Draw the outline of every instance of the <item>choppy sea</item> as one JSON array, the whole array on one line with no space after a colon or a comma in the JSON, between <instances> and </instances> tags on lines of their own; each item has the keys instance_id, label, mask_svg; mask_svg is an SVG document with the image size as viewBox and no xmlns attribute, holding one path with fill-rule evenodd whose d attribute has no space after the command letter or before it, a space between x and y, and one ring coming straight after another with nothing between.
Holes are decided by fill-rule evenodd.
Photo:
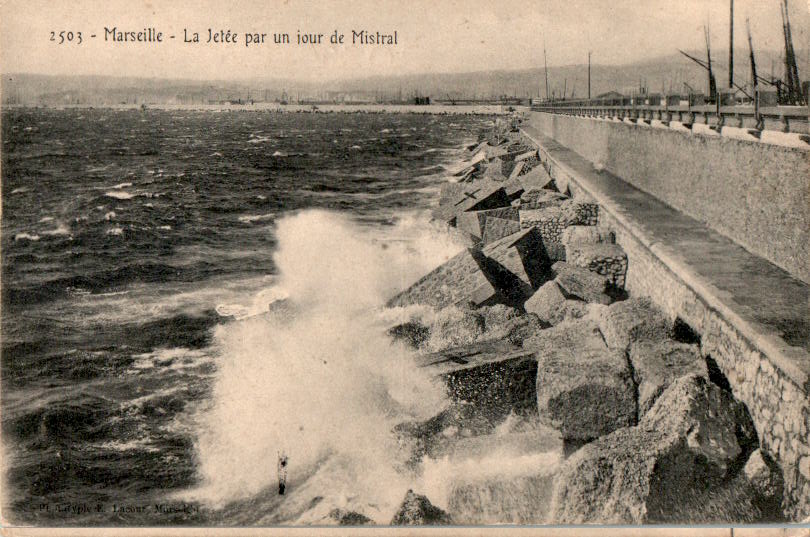
<instances>
[{"instance_id":1,"label":"choppy sea","mask_svg":"<svg viewBox=\"0 0 810 537\"><path fill-rule=\"evenodd\" d=\"M442 403L441 391L404 362L384 332L391 319L382 306L386 298L461 248L426 218L447 171L492 121L492 117L401 114L291 114L255 111L4 110L2 117L2 427L4 472L3 517L12 523L44 525L224 525L318 523L330 509L361 503L384 520L413 479L398 466L391 426L404 419L431 416ZM289 459L288 495L277 494L278 456Z\"/></svg>"}]
</instances>

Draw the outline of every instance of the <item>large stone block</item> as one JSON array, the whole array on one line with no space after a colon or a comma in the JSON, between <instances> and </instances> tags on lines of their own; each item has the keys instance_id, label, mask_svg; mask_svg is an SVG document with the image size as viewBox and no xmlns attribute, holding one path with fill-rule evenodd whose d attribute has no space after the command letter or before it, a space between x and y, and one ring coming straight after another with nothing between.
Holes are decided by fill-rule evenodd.
<instances>
[{"instance_id":1,"label":"large stone block","mask_svg":"<svg viewBox=\"0 0 810 537\"><path fill-rule=\"evenodd\" d=\"M398 526L449 525L453 523L451 519L446 512L432 504L427 497L423 495L416 494L409 489L401 505L391 521L391 525Z\"/></svg>"},{"instance_id":2,"label":"large stone block","mask_svg":"<svg viewBox=\"0 0 810 537\"><path fill-rule=\"evenodd\" d=\"M561 239L562 233L568 226L588 224L576 210L579 205L564 201L560 205L554 206L547 206L541 209L524 209L521 201L520 220L521 226L525 228L530 227L537 227L544 239L544 240L561 244Z\"/></svg>"},{"instance_id":3,"label":"large stone block","mask_svg":"<svg viewBox=\"0 0 810 537\"><path fill-rule=\"evenodd\" d=\"M519 213L516 208L510 206L501 208L476 211L469 211L459 214L457 218L456 227L465 231L476 237L481 238L484 232L486 224L486 220L490 217L512 220L517 223L519 222Z\"/></svg>"},{"instance_id":4,"label":"large stone block","mask_svg":"<svg viewBox=\"0 0 810 537\"><path fill-rule=\"evenodd\" d=\"M452 201L433 209L433 217L438 220L443 221L451 225L455 225L457 216L466 211L475 211L510 206L510 201L501 183L486 181L477 181L470 183L464 183L463 191Z\"/></svg>"},{"instance_id":5,"label":"large stone block","mask_svg":"<svg viewBox=\"0 0 810 537\"><path fill-rule=\"evenodd\" d=\"M485 226L482 241L484 244L488 244L500 239L519 232L521 230L519 221L494 217L488 217L485 222Z\"/></svg>"},{"instance_id":6,"label":"large stone block","mask_svg":"<svg viewBox=\"0 0 810 537\"><path fill-rule=\"evenodd\" d=\"M518 177L526 191L531 188L550 188L554 183L554 181L542 165L536 165L526 172L526 167L524 165L523 174Z\"/></svg>"},{"instance_id":7,"label":"large stone block","mask_svg":"<svg viewBox=\"0 0 810 537\"><path fill-rule=\"evenodd\" d=\"M527 229L487 244L483 247L482 252L485 257L484 268L498 289L507 297L520 304L534 292L547 278L549 259L546 253L542 239L536 229Z\"/></svg>"},{"instance_id":8,"label":"large stone block","mask_svg":"<svg viewBox=\"0 0 810 537\"><path fill-rule=\"evenodd\" d=\"M523 185L519 179L520 178L511 178L503 183L503 187L507 195L511 201L519 200L520 195L523 193L524 189Z\"/></svg>"},{"instance_id":9,"label":"large stone block","mask_svg":"<svg viewBox=\"0 0 810 537\"><path fill-rule=\"evenodd\" d=\"M540 320L553 326L565 321L584 317L587 312L587 303L577 300L566 299L555 281L549 281L539 288L523 305L526 312L535 314Z\"/></svg>"},{"instance_id":10,"label":"large stone block","mask_svg":"<svg viewBox=\"0 0 810 537\"><path fill-rule=\"evenodd\" d=\"M521 210L538 209L543 209L547 207L553 207L562 205L562 203L570 198L558 192L542 188L535 187L531 187L524 190L520 197L521 203Z\"/></svg>"},{"instance_id":11,"label":"large stone block","mask_svg":"<svg viewBox=\"0 0 810 537\"><path fill-rule=\"evenodd\" d=\"M620 429L585 446L572 455L561 467L553 495L551 521L556 524L641 524L672 520L673 514L679 511L684 500L720 483L726 478L728 470L751 450L755 437L753 427L743 408L728 394L700 375L691 375L677 380L666 390L637 426Z\"/></svg>"},{"instance_id":12,"label":"large stone block","mask_svg":"<svg viewBox=\"0 0 810 537\"><path fill-rule=\"evenodd\" d=\"M617 429L635 424L636 416L635 390L630 369L623 353L608 349L602 339L596 324L588 319L559 324L523 342L525 348L534 350L537 358L537 390L539 419L542 424L559 430L564 440L574 442L586 442L607 434Z\"/></svg>"},{"instance_id":13,"label":"large stone block","mask_svg":"<svg viewBox=\"0 0 810 537\"><path fill-rule=\"evenodd\" d=\"M418 357L417 364L445 382L450 399L456 403L471 404L475 416L474 420L483 424L478 426L490 431L510 415L535 415L537 411L537 394L536 389L537 361L532 350L519 348L506 341L495 340L465 345Z\"/></svg>"},{"instance_id":14,"label":"large stone block","mask_svg":"<svg viewBox=\"0 0 810 537\"><path fill-rule=\"evenodd\" d=\"M695 374L708 378L708 372L706 362L701 355L698 346L675 342L671 340L655 341L644 341L630 345L630 360L633 367L634 378L638 387L638 399L639 415L643 416L653 405L659 396L677 379L686 375Z\"/></svg>"},{"instance_id":15,"label":"large stone block","mask_svg":"<svg viewBox=\"0 0 810 537\"><path fill-rule=\"evenodd\" d=\"M568 248L572 246L587 244L614 243L616 238L609 232L596 226L582 225L572 225L565 229L561 236L561 243Z\"/></svg>"},{"instance_id":16,"label":"large stone block","mask_svg":"<svg viewBox=\"0 0 810 537\"><path fill-rule=\"evenodd\" d=\"M607 243L589 244L580 244L566 245L566 262L578 266L607 277L614 286L620 289L624 287L628 263L627 254L619 245Z\"/></svg>"},{"instance_id":17,"label":"large stone block","mask_svg":"<svg viewBox=\"0 0 810 537\"><path fill-rule=\"evenodd\" d=\"M502 182L506 180L506 178L503 173L503 168L504 162L499 158L494 158L488 162L484 171L483 177L485 180L489 180L498 182Z\"/></svg>"},{"instance_id":18,"label":"large stone block","mask_svg":"<svg viewBox=\"0 0 810 537\"><path fill-rule=\"evenodd\" d=\"M600 319L600 329L609 347L623 350L627 350L631 342L652 341L662 341L668 338L671 330L671 323L665 314L653 304L649 297L635 297L627 300L612 304L603 314Z\"/></svg>"},{"instance_id":19,"label":"large stone block","mask_svg":"<svg viewBox=\"0 0 810 537\"><path fill-rule=\"evenodd\" d=\"M608 280L604 277L586 269L558 261L552 265L552 270L555 275L555 280L565 297L583 300L590 303L609 304L612 300L610 296L606 294L608 287Z\"/></svg>"},{"instance_id":20,"label":"large stone block","mask_svg":"<svg viewBox=\"0 0 810 537\"><path fill-rule=\"evenodd\" d=\"M481 267L481 254L473 249L466 249L446 262L388 301L388 306L404 306L412 304L425 304L439 309L451 305L463 305L471 302L477 306L494 304L502 301L499 292L493 285Z\"/></svg>"}]
</instances>

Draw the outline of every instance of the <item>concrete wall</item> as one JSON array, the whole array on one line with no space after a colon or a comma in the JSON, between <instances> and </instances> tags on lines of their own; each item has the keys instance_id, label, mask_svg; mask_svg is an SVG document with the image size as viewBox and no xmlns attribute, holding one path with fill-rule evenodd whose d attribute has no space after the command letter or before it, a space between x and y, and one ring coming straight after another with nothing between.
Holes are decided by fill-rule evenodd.
<instances>
[{"instance_id":1,"label":"concrete wall","mask_svg":"<svg viewBox=\"0 0 810 537\"><path fill-rule=\"evenodd\" d=\"M810 283L810 151L704 135L591 119L534 112L529 115L529 125L578 153L588 160L725 235L755 254L767 259L802 281Z\"/></svg>"}]
</instances>

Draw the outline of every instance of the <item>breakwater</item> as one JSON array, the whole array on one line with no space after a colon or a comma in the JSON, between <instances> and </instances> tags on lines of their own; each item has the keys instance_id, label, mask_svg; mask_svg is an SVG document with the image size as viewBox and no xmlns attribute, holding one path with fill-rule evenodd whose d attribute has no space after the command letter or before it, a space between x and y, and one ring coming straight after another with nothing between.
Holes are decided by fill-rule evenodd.
<instances>
[{"instance_id":1,"label":"breakwater","mask_svg":"<svg viewBox=\"0 0 810 537\"><path fill-rule=\"evenodd\" d=\"M522 500L533 509L532 523L706 523L799 521L808 517L808 388L801 322L803 284L775 268L769 272L746 256L755 257L719 234L707 236L703 225L611 175L536 129L532 117L521 131L494 136L471 149L470 160L443 189L434 217L455 228L468 242L468 248L391 299L388 306L426 304L440 310L457 309L465 313L440 328L450 332L480 327L476 339L421 357L422 365L444 378L457 410L433 423L434 429L453 428L441 441L452 444L459 429L472 436L486 435L513 415L552 432L560 441L560 463L552 469L526 468L519 478L536 485L543 475L551 495L533 495L527 488ZM795 294L792 310L776 299L772 312L794 322L793 329L781 332L764 318L750 318L741 298L722 293L688 264L689 259L663 245L673 232L688 244L708 243L698 252L709 264L725 260L735 268L745 267L779 285L781 300ZM412 318L391 332L422 349L435 327ZM456 498L444 505L455 522L466 523L476 518L453 507L472 504L487 512L487 501L463 502ZM423 451L430 454L436 441L422 428ZM609 194L611 185L627 206L622 206ZM634 204L648 213L632 214ZM612 177L609 185L593 178ZM502 512L501 522L515 522Z\"/></svg>"}]
</instances>

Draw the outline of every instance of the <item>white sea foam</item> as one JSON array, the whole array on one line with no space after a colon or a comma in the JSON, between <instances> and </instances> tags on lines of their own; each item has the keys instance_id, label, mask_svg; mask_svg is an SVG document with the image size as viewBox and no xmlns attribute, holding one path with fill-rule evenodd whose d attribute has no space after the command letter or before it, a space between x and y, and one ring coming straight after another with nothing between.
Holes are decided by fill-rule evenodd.
<instances>
[{"instance_id":1,"label":"white sea foam","mask_svg":"<svg viewBox=\"0 0 810 537\"><path fill-rule=\"evenodd\" d=\"M14 239L17 241L25 240L32 241L39 241L41 237L35 234L30 234L26 232L22 232L15 235Z\"/></svg>"},{"instance_id":2,"label":"white sea foam","mask_svg":"<svg viewBox=\"0 0 810 537\"><path fill-rule=\"evenodd\" d=\"M386 324L380 317L380 307L389 296L444 260L456 246L417 218L404 218L386 232L382 240L372 240L372 232L336 214L320 211L307 211L280 219L276 232L280 244L274 260L281 272L274 292L286 291L296 313L292 317L256 316L219 326L214 335L219 358L211 405L199 418L198 452L203 486L190 494L218 506L231 499L250 496L275 483L278 452L288 454L290 480L302 480L304 471L326 456L346 458L363 469L365 495L387 496L391 491L390 480L397 444L390 431L393 425L405 419L424 419L438 412L444 404L444 389L411 362L408 349L392 343L385 333ZM266 311L268 296L260 302ZM353 483L346 475L343 483Z\"/></svg>"},{"instance_id":3,"label":"white sea foam","mask_svg":"<svg viewBox=\"0 0 810 537\"><path fill-rule=\"evenodd\" d=\"M57 228L50 230L44 231L42 235L55 236L63 236L70 235L70 231L66 225L62 222L58 222Z\"/></svg>"},{"instance_id":4,"label":"white sea foam","mask_svg":"<svg viewBox=\"0 0 810 537\"><path fill-rule=\"evenodd\" d=\"M105 196L117 199L130 199L134 197L134 194L122 191L105 191Z\"/></svg>"},{"instance_id":5,"label":"white sea foam","mask_svg":"<svg viewBox=\"0 0 810 537\"><path fill-rule=\"evenodd\" d=\"M15 194L28 192L30 188L26 187L17 187L11 191L11 194Z\"/></svg>"},{"instance_id":6,"label":"white sea foam","mask_svg":"<svg viewBox=\"0 0 810 537\"><path fill-rule=\"evenodd\" d=\"M123 234L123 229L119 227L113 227L115 228L108 229L106 232L107 235L120 236Z\"/></svg>"},{"instance_id":7,"label":"white sea foam","mask_svg":"<svg viewBox=\"0 0 810 537\"><path fill-rule=\"evenodd\" d=\"M250 222L270 220L276 217L276 213L266 213L268 214L250 215L243 215L238 217L238 221L245 223L250 223Z\"/></svg>"}]
</instances>

